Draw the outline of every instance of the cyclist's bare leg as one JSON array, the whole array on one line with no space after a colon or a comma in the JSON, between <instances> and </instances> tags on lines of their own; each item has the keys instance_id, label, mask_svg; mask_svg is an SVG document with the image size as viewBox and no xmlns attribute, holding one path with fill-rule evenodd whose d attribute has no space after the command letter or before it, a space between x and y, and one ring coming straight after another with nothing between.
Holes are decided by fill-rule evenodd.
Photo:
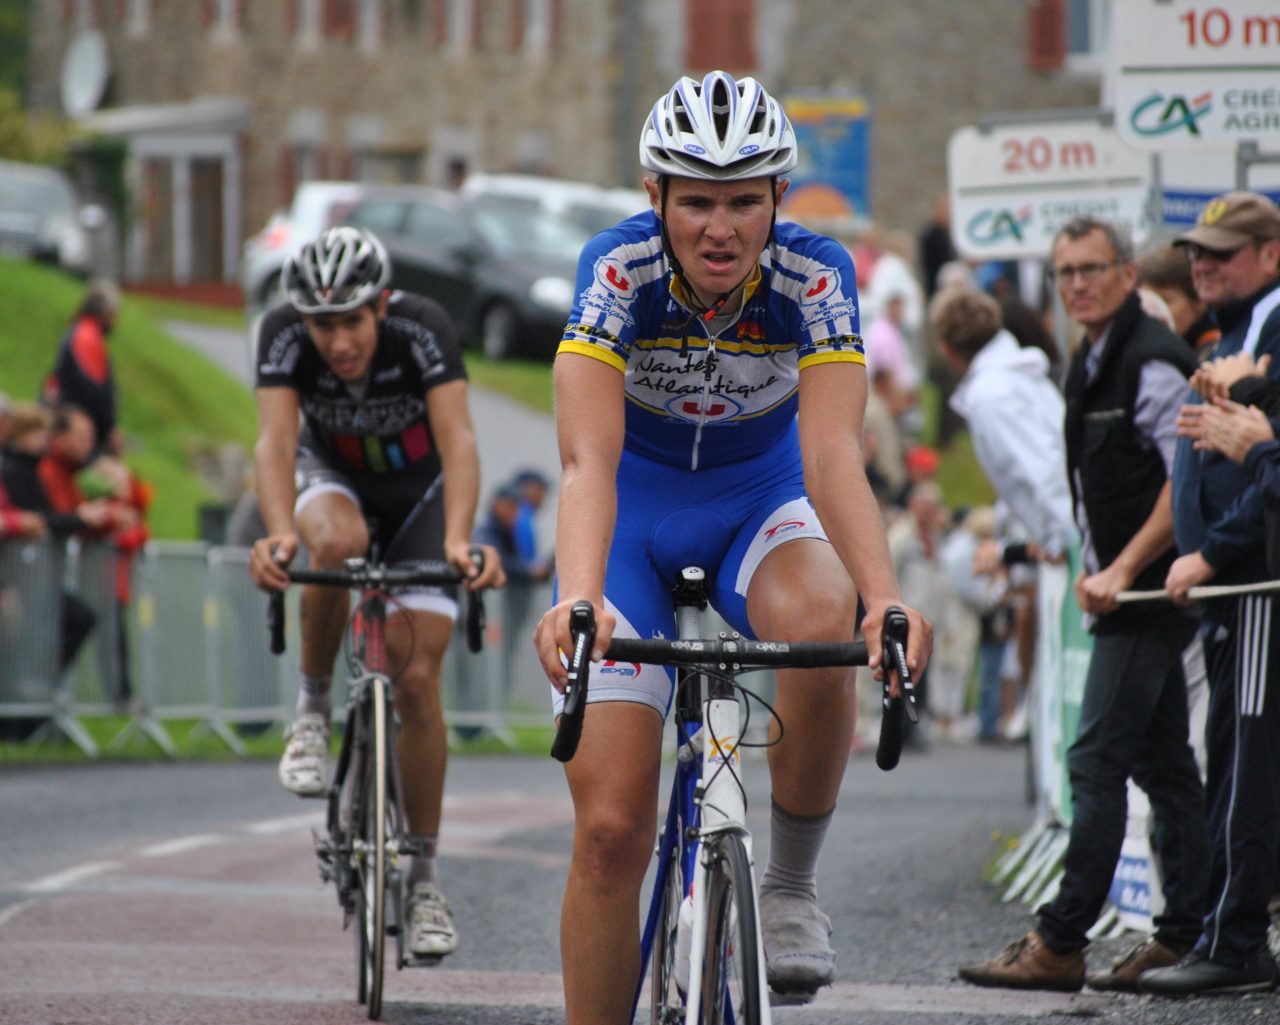
<instances>
[{"instance_id":1,"label":"cyclist's bare leg","mask_svg":"<svg viewBox=\"0 0 1280 1025\"><path fill-rule=\"evenodd\" d=\"M783 728L781 741L768 749L773 795L769 860L760 885L761 926L769 985L782 993L811 994L834 979L835 955L830 943L830 924L817 903L817 863L833 812L849 752L855 712L852 669L780 670L776 706ZM800 539L783 545L768 555L749 584L747 606L751 624L758 636L789 641L851 641L857 607L853 585L830 545L817 539ZM770 731L775 740L778 732L775 722Z\"/></svg>"},{"instance_id":2,"label":"cyclist's bare leg","mask_svg":"<svg viewBox=\"0 0 1280 1025\"><path fill-rule=\"evenodd\" d=\"M565 769L575 809L574 842L561 916L561 949L568 1025L623 1025L629 1023L639 966L639 894L655 839L663 721L650 706L621 701L588 704L580 748Z\"/></svg>"},{"instance_id":3,"label":"cyclist's bare leg","mask_svg":"<svg viewBox=\"0 0 1280 1025\"><path fill-rule=\"evenodd\" d=\"M443 655L453 631L453 621L446 616L417 609L389 616L387 632L389 662L393 668L404 666L395 681L395 702L400 721L399 758L405 808L411 834L435 836L439 831L447 752L447 732L441 704L441 670Z\"/></svg>"},{"instance_id":4,"label":"cyclist's bare leg","mask_svg":"<svg viewBox=\"0 0 1280 1025\"><path fill-rule=\"evenodd\" d=\"M777 710L784 725L782 741L768 749L774 801L793 815L809 817L826 814L833 809L846 766L854 722L854 675L851 669L838 667L778 672ZM747 611L757 637L787 641L852 641L856 611L856 591L830 543L808 537L790 542L770 552L757 570L748 588Z\"/></svg>"},{"instance_id":5,"label":"cyclist's bare leg","mask_svg":"<svg viewBox=\"0 0 1280 1025\"><path fill-rule=\"evenodd\" d=\"M336 491L313 497L296 516L296 526L299 537L307 550L310 569L341 569L345 559L365 555L369 544L367 528L361 512L349 497ZM316 586L303 586L300 605L301 669L305 675L315 678L330 677L345 630L349 605L347 592L339 588Z\"/></svg>"}]
</instances>

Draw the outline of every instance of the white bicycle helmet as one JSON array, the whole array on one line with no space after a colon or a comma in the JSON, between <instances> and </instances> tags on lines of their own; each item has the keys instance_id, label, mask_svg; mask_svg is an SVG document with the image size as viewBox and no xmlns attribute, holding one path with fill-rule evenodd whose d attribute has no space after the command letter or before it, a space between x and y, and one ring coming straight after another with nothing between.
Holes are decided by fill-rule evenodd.
<instances>
[{"instance_id":1,"label":"white bicycle helmet","mask_svg":"<svg viewBox=\"0 0 1280 1025\"><path fill-rule=\"evenodd\" d=\"M390 265L385 249L373 233L351 226L336 226L328 229L285 262L282 280L284 293L290 304L302 314L315 314L346 312L377 299L390 278Z\"/></svg>"},{"instance_id":2,"label":"white bicycle helmet","mask_svg":"<svg viewBox=\"0 0 1280 1025\"><path fill-rule=\"evenodd\" d=\"M797 163L797 145L792 127L780 104L756 81L749 77L736 80L724 71L711 71L700 81L684 76L653 107L640 138L639 153L642 166L659 174L718 180L736 180L776 176L791 170Z\"/></svg>"}]
</instances>

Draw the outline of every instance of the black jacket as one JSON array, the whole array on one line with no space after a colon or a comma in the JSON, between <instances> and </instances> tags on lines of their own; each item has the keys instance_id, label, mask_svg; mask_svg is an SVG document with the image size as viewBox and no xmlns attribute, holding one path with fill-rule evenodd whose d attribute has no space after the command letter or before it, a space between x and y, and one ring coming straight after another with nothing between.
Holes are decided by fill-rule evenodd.
<instances>
[{"instance_id":1,"label":"black jacket","mask_svg":"<svg viewBox=\"0 0 1280 1025\"><path fill-rule=\"evenodd\" d=\"M1093 346L1086 340L1077 348L1065 381L1066 414L1065 431L1069 477L1075 504L1084 506L1089 532L1101 569L1111 564L1147 520L1168 477L1161 454L1143 438L1133 421L1143 365L1153 360L1167 361L1189 377L1198 362L1184 340L1142 311L1135 291L1125 301L1114 318L1096 375L1086 382L1086 361ZM1125 630L1151 621L1152 610L1131 605L1097 619L1095 634ZM1134 589L1160 589L1177 552L1171 547L1136 576Z\"/></svg>"}]
</instances>

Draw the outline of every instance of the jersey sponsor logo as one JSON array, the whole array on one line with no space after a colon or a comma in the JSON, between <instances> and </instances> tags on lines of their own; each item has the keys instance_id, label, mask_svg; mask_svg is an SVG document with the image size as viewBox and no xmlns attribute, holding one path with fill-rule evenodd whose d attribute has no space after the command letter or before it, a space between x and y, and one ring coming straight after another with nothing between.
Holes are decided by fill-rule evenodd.
<instances>
[{"instance_id":1,"label":"jersey sponsor logo","mask_svg":"<svg viewBox=\"0 0 1280 1025\"><path fill-rule=\"evenodd\" d=\"M815 325L845 318L852 319L857 316L857 304L852 298L844 297L835 302L827 301L818 302L814 308L806 311L803 326L809 328Z\"/></svg>"},{"instance_id":2,"label":"jersey sponsor logo","mask_svg":"<svg viewBox=\"0 0 1280 1025\"><path fill-rule=\"evenodd\" d=\"M693 421L713 422L732 419L744 411L743 405L726 396L709 394L704 401L700 394L676 395L666 403L667 411L682 419Z\"/></svg>"},{"instance_id":3,"label":"jersey sponsor logo","mask_svg":"<svg viewBox=\"0 0 1280 1025\"><path fill-rule=\"evenodd\" d=\"M638 677L641 671L640 663L626 662L619 662L612 660L604 660L595 671L597 675L614 675L631 679Z\"/></svg>"},{"instance_id":4,"label":"jersey sponsor logo","mask_svg":"<svg viewBox=\"0 0 1280 1025\"><path fill-rule=\"evenodd\" d=\"M617 295L630 298L634 291L634 280L620 259L612 256L605 256L597 260L594 270L596 279L603 287Z\"/></svg>"},{"instance_id":5,"label":"jersey sponsor logo","mask_svg":"<svg viewBox=\"0 0 1280 1025\"><path fill-rule=\"evenodd\" d=\"M772 541L776 535L784 534L807 527L806 521L795 519L788 519L780 522L767 529L764 534L765 541Z\"/></svg>"},{"instance_id":6,"label":"jersey sponsor logo","mask_svg":"<svg viewBox=\"0 0 1280 1025\"><path fill-rule=\"evenodd\" d=\"M630 311L630 296L621 296L601 289L589 288L579 296L578 304L581 310L581 317L583 321L595 320L595 325L588 323L579 325L578 330L588 326L597 327L609 318L615 318L628 328L636 323Z\"/></svg>"},{"instance_id":7,"label":"jersey sponsor logo","mask_svg":"<svg viewBox=\"0 0 1280 1025\"><path fill-rule=\"evenodd\" d=\"M841 281L839 271L830 267L823 267L813 272L802 286L801 295L801 305L809 306L821 303L839 290Z\"/></svg>"}]
</instances>

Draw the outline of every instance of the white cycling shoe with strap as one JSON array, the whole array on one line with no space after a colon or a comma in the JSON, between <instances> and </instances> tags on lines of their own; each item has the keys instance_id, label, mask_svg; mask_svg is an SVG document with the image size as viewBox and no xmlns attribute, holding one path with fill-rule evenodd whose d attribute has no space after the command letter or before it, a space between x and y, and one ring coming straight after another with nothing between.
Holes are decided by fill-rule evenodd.
<instances>
[{"instance_id":1,"label":"white cycling shoe with strap","mask_svg":"<svg viewBox=\"0 0 1280 1025\"><path fill-rule=\"evenodd\" d=\"M299 716L285 731L286 748L279 764L279 778L284 788L297 795L307 797L323 796L326 784L326 766L329 744L329 726L327 718L315 713L308 713Z\"/></svg>"},{"instance_id":2,"label":"white cycling shoe with strap","mask_svg":"<svg viewBox=\"0 0 1280 1025\"><path fill-rule=\"evenodd\" d=\"M411 953L418 957L438 958L452 953L457 947L458 938L450 907L438 890L430 883L417 883L413 887L408 900L407 912L408 930L408 947Z\"/></svg>"}]
</instances>

